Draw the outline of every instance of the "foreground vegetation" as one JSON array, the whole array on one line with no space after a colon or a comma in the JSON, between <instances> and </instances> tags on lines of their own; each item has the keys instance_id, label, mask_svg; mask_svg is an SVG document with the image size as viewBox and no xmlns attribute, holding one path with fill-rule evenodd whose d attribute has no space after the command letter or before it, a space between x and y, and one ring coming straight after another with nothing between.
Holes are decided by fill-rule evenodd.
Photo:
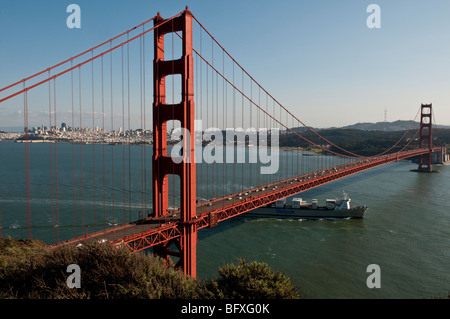
<instances>
[{"instance_id":1,"label":"foreground vegetation","mask_svg":"<svg viewBox=\"0 0 450 319\"><path fill-rule=\"evenodd\" d=\"M203 281L185 278L183 274L166 265L160 259L140 253L131 254L127 248L114 248L107 244L92 243L78 247L69 247L51 248L37 240L15 240L9 239L0 239L0 298L63 299L75 298L80 299L156 299L160 298L171 299L225 298L266 299L282 298L295 299L301 297L297 288L292 285L289 278L280 272L270 269L267 264L242 260L236 265L229 265L219 268L219 274L216 278ZM81 288L68 288L66 280L72 274L66 271L69 264L77 264L81 271Z\"/></svg>"}]
</instances>

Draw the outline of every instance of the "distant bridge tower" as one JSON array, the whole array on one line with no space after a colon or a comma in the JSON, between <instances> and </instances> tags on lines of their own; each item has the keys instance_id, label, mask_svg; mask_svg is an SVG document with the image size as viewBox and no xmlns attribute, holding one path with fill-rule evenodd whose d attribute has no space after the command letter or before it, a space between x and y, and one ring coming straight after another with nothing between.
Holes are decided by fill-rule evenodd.
<instances>
[{"instance_id":1,"label":"distant bridge tower","mask_svg":"<svg viewBox=\"0 0 450 319\"><path fill-rule=\"evenodd\" d=\"M171 21L164 23L164 19L158 14L155 20L155 25L161 25L154 32L154 74L153 137L152 177L153 189L153 214L156 218L168 215L168 175L172 174L180 176L180 205L181 221L183 225L181 236L154 247L153 251L157 255L166 258L173 256L180 258L176 266L180 267L184 270L184 274L196 278L196 260L197 226L195 222L196 214L196 174L194 152L194 100L194 77L192 38L192 15L187 7L182 14ZM167 121L179 120L182 128L191 132L190 139L183 137L183 155L176 162L167 152ZM164 60L164 35L172 32L182 32L182 55L180 59L174 60ZM178 104L166 104L166 76L180 74L181 78L182 101ZM178 248L176 252L172 247Z\"/></svg>"},{"instance_id":2,"label":"distant bridge tower","mask_svg":"<svg viewBox=\"0 0 450 319\"><path fill-rule=\"evenodd\" d=\"M422 172L432 172L432 111L432 104L422 104L421 107L420 137L419 144L419 148L427 148L431 151L429 153L421 155L419 159L419 165L417 171Z\"/></svg>"}]
</instances>

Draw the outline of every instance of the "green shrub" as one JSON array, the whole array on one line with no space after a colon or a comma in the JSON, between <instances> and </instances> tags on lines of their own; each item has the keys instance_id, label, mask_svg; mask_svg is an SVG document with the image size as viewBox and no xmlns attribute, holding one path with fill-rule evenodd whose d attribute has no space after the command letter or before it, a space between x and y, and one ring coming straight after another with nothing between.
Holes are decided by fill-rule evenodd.
<instances>
[{"instance_id":1,"label":"green shrub","mask_svg":"<svg viewBox=\"0 0 450 319\"><path fill-rule=\"evenodd\" d=\"M185 278L183 273L176 270L159 258L141 253L131 253L127 247L116 248L108 244L86 243L79 247L67 246L52 248L37 240L16 241L9 238L0 240L0 298L64 299L161 299L232 298L254 298L261 299L284 298L296 298L300 297L296 289L284 274L271 270L266 263L248 262L240 260L238 265L228 265L219 269L219 278L213 280L197 281L190 277ZM69 275L66 271L69 264L76 264L80 267L81 277L81 288L69 288L66 282Z\"/></svg>"},{"instance_id":2,"label":"green shrub","mask_svg":"<svg viewBox=\"0 0 450 319\"><path fill-rule=\"evenodd\" d=\"M9 296L13 298L79 298L99 298L103 299L126 298L144 298L148 299L163 298L197 298L199 286L195 280L191 278L185 279L183 274L165 266L162 260L139 253L133 254L126 248L115 248L107 244L90 243L79 247L65 246L52 249L48 248L25 259L19 258L8 262L14 266L2 268L0 272L0 296ZM69 264L76 264L80 267L81 275L81 288L73 289L67 287L66 281L70 273L65 272Z\"/></svg>"},{"instance_id":3,"label":"green shrub","mask_svg":"<svg viewBox=\"0 0 450 319\"><path fill-rule=\"evenodd\" d=\"M279 271L273 271L266 263L254 262L248 263L245 259L241 259L237 266L233 264L219 268L219 277L213 280L209 280L204 283L207 294L205 297L227 299L296 299L301 297L296 287L292 285L289 278Z\"/></svg>"}]
</instances>

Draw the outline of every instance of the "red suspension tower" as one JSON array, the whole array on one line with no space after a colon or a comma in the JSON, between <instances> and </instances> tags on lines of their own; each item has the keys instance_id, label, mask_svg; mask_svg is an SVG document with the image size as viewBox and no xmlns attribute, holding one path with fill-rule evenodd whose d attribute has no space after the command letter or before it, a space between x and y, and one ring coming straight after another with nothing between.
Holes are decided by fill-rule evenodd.
<instances>
[{"instance_id":1,"label":"red suspension tower","mask_svg":"<svg viewBox=\"0 0 450 319\"><path fill-rule=\"evenodd\" d=\"M416 171L423 172L432 172L432 104L422 104L421 107L420 137L419 144L420 148L424 148L428 147L430 151L429 153L420 156L418 170Z\"/></svg>"},{"instance_id":2,"label":"red suspension tower","mask_svg":"<svg viewBox=\"0 0 450 319\"><path fill-rule=\"evenodd\" d=\"M196 171L194 153L195 136L194 131L194 74L192 48L192 15L187 7L181 15L163 24L165 20L158 14L154 23L160 27L154 29L154 92L153 115L153 155L152 160L153 168L153 217L162 217L168 215L168 174L174 174L180 176L180 201L181 219L183 226L182 236L163 244L154 247L154 253L165 258L172 256L180 257L176 267L182 267L185 275L196 277L196 259L197 227L194 221L196 216ZM183 151L182 158L176 161L167 154L167 121L176 120L180 121L182 129L186 129L191 134L183 136ZM172 32L182 32L182 57L177 60L164 60L164 35ZM181 81L182 101L178 104L166 104L166 92L165 79L167 75L181 74ZM171 249L175 245L178 251Z\"/></svg>"}]
</instances>

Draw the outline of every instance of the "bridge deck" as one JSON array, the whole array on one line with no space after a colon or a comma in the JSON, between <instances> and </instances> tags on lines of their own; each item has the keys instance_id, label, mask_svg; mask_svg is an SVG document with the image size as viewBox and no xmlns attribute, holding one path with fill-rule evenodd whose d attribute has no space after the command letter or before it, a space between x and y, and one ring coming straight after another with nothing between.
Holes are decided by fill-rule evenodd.
<instances>
[{"instance_id":1,"label":"bridge deck","mask_svg":"<svg viewBox=\"0 0 450 319\"><path fill-rule=\"evenodd\" d=\"M411 157L428 153L428 149L415 150L372 158L317 171L262 186L201 203L197 204L197 215L195 219L186 223L195 223L198 229L216 226L220 222L227 219L266 205L275 201L347 176L381 165ZM158 218L149 218L97 232L63 242L57 245L73 244L78 245L85 241L90 240L102 242L109 242L116 245L126 245L133 251L142 250L178 237L183 235L183 224L179 211L171 211L168 215Z\"/></svg>"}]
</instances>

